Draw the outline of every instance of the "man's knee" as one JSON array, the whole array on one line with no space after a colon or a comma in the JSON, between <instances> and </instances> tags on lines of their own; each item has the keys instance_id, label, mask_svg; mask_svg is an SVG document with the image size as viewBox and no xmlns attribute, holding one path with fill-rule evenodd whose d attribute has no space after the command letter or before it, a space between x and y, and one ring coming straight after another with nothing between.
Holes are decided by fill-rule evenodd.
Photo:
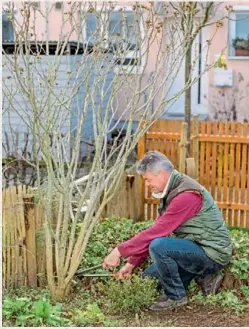
<instances>
[{"instance_id":1,"label":"man's knee","mask_svg":"<svg viewBox=\"0 0 249 329\"><path fill-rule=\"evenodd\" d=\"M149 246L149 253L152 258L153 258L157 255L161 254L162 250L165 251L164 249L165 249L165 239L168 239L164 237L165 238L157 238L152 241ZM162 246L162 241L164 245L164 247L163 249Z\"/></svg>"}]
</instances>

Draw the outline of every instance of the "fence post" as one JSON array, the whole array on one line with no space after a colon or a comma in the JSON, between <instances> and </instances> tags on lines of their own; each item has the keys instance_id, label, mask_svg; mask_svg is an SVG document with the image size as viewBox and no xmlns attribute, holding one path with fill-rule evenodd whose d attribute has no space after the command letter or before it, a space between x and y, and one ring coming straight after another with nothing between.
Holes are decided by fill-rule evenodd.
<instances>
[{"instance_id":1,"label":"fence post","mask_svg":"<svg viewBox=\"0 0 249 329\"><path fill-rule=\"evenodd\" d=\"M182 125L181 139L180 144L180 156L179 171L184 174L186 171L186 162L187 144L187 132L188 124L185 122L183 122Z\"/></svg>"},{"instance_id":2,"label":"fence post","mask_svg":"<svg viewBox=\"0 0 249 329\"><path fill-rule=\"evenodd\" d=\"M135 166L134 166L127 171L128 174L126 178L126 180L127 178L130 209L130 216L135 222L144 220L144 205L143 201L144 195L142 196L140 195L141 191L141 181L140 183L141 178L136 172Z\"/></svg>"},{"instance_id":3,"label":"fence post","mask_svg":"<svg viewBox=\"0 0 249 329\"><path fill-rule=\"evenodd\" d=\"M36 234L35 219L35 215L34 198L32 197L25 197L23 198L24 202L25 219L26 233L26 240L27 262L27 269L28 285L33 288L37 287L37 273L36 250Z\"/></svg>"},{"instance_id":4,"label":"fence post","mask_svg":"<svg viewBox=\"0 0 249 329\"><path fill-rule=\"evenodd\" d=\"M195 162L196 175L195 175L197 180L199 181L199 137L198 139L199 133L199 123L198 116L196 113L193 117L193 128L192 133L193 131L193 135L191 138L193 141L193 155Z\"/></svg>"},{"instance_id":5,"label":"fence post","mask_svg":"<svg viewBox=\"0 0 249 329\"><path fill-rule=\"evenodd\" d=\"M140 215L141 220L145 220L145 208L144 210L145 204L145 185L144 181L141 176L139 177L140 183L140 192L141 202L143 206L141 209L141 217ZM145 154L146 150L146 133L144 133L144 135L139 139L138 144L138 159L141 160Z\"/></svg>"},{"instance_id":6,"label":"fence post","mask_svg":"<svg viewBox=\"0 0 249 329\"><path fill-rule=\"evenodd\" d=\"M35 205L35 217L36 223L35 221L36 237L36 255L37 277L37 286L42 287L46 286L47 281L46 280L46 252L44 247L45 245L45 238L43 233L44 215L44 205L42 204L40 205Z\"/></svg>"}]
</instances>

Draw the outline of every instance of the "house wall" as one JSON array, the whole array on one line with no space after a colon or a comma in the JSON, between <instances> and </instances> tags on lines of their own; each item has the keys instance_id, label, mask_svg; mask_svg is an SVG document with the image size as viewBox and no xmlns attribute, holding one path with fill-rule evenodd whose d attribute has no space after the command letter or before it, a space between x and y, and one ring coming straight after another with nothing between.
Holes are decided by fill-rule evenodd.
<instances>
[{"instance_id":1,"label":"house wall","mask_svg":"<svg viewBox=\"0 0 249 329\"><path fill-rule=\"evenodd\" d=\"M30 102L20 91L17 87L18 82L13 78L13 73L6 64L3 69L3 78L5 82L6 88L11 88L15 95L12 106L12 108L5 97L3 104L4 110L2 126L3 126L3 142L5 146L8 138L9 148L12 153L15 148L15 142L18 135L18 152L23 148L26 138L26 134L30 129L24 120L30 121L32 112ZM66 14L70 9L71 5L67 2L63 2L63 8L58 10L53 7L49 14L48 26L39 11L31 11L30 28L30 32L32 32L32 21L36 28L36 40L42 40L55 41L59 40L63 18L67 18ZM92 107L96 108L103 114L105 108L111 93L111 88L113 73L110 71L103 75L104 80L97 85L104 91L104 100L95 92L94 99L94 103L88 105L87 111L82 132L83 139L87 141L93 136L93 123ZM62 56L62 58L57 75L55 92L59 95L62 101L62 94L70 96L66 91L71 89L73 83L79 84L84 75L89 73L89 71L81 72L76 78L77 82L71 80L69 88L68 85L68 76L67 72L74 71L77 64L82 59L82 55L74 56L75 55L67 56ZM78 122L79 115L82 110L86 88L86 85L82 84L76 96L72 99L68 105L69 110L66 115L64 110L64 124L60 126L60 130L65 134L74 133L74 129ZM36 62L36 66L34 72L35 76L33 80L37 85L37 98L45 97L39 88L38 77L48 66L52 67L56 56L41 56L40 62ZM15 18L21 25L23 17L20 11L21 7L21 3L15 1ZM64 25L63 32L65 35L72 29L69 22ZM91 71L90 84L90 89L94 84L94 80L98 76ZM33 140L30 132L28 138L29 140L28 145L29 151L32 151L32 146ZM80 38L75 31L68 39L76 41ZM40 8L43 12L46 10L46 3L41 1ZM74 22L79 23L77 14L79 13L75 12ZM86 145L82 144L83 154L86 150ZM30 41L34 40L34 35L30 35ZM51 1L48 6L51 8ZM3 156L5 156L4 151L3 149Z\"/></svg>"},{"instance_id":2,"label":"house wall","mask_svg":"<svg viewBox=\"0 0 249 329\"><path fill-rule=\"evenodd\" d=\"M137 74L124 74L126 75L119 74L119 79L123 79L124 81L122 88L118 93L116 105L117 111L115 118L117 119L121 117L125 120L129 117L129 113L127 110L127 104L129 104L130 100L134 98L134 91L138 88L145 91L140 95L140 99L136 105L136 109L138 109L146 103L150 96L150 92L153 86L149 81L151 76L154 72L158 72L155 66L156 66L160 40L163 34L159 33L148 49L148 53L142 60L141 70L142 69L141 73ZM161 95L159 91L149 105L149 112L153 113L153 109L155 109L160 100ZM143 113L142 109L135 117L135 121L139 121ZM163 71L162 74L158 74L157 82L162 81L163 77ZM134 126L134 127L138 124L135 124ZM144 32L146 33L146 29Z\"/></svg>"},{"instance_id":3,"label":"house wall","mask_svg":"<svg viewBox=\"0 0 249 329\"><path fill-rule=\"evenodd\" d=\"M249 100L249 58L232 58L228 56L229 36L229 19L223 19L224 26L217 30L216 24L210 24L206 27L202 29L201 36L197 36L192 52L192 57L194 58L199 45L200 40L202 47L201 64L203 73L206 65L214 65L217 58L223 50L227 58L228 68L233 71L234 82L232 87L224 87L220 88L214 86L214 68L203 74L200 79L201 88L198 91L198 86L196 82L191 88L192 99L191 100L191 108L192 114L199 114L199 119L214 118L214 107L218 112L222 107L226 112L236 111L236 120L243 121L244 119L249 120L248 104ZM214 16L210 22L214 22L227 16L226 6L246 6L248 9L249 1L238 1L232 2L228 1L223 3L214 3L218 8ZM164 117L184 119L184 93L179 98L166 113ZM184 87L185 66L184 59L176 78L169 94L172 97ZM167 31L172 23L168 15L164 20L164 31ZM160 15L166 16L165 12L161 9ZM211 40L211 44L207 48L207 40ZM196 101L200 92L200 103ZM249 25L248 27L248 35L249 33ZM164 42L167 42L166 37Z\"/></svg>"},{"instance_id":4,"label":"house wall","mask_svg":"<svg viewBox=\"0 0 249 329\"><path fill-rule=\"evenodd\" d=\"M163 46L163 35L162 30L158 32L154 28L154 32L151 34L151 30L144 25L143 35L145 41L147 35L152 34L147 40L149 40L149 46L145 42L145 50L141 51L145 53L145 55L141 57L141 65L139 68L138 73L124 74L119 74L119 79L124 79L124 83L121 90L118 92L116 106L117 112L115 118L117 120L121 117L122 119L120 125L129 117L129 111L130 107L129 104L130 100L134 99L134 91L138 88L144 92L141 93L139 101L133 106L138 112L134 117L134 121L133 130L137 128L139 121L144 113L144 104L148 103L145 111L152 114L161 101L163 88L160 88L160 82L162 82L164 78L164 73L162 69L160 73L157 66L158 60L157 56L160 50ZM152 84L150 81L151 77L155 72L157 75L157 82ZM157 18L157 23L164 21L159 15ZM155 95L153 98L149 95L154 86L153 94ZM146 21L147 15L145 10L143 20ZM150 6L147 1L142 3L145 5Z\"/></svg>"},{"instance_id":5,"label":"house wall","mask_svg":"<svg viewBox=\"0 0 249 329\"><path fill-rule=\"evenodd\" d=\"M83 109L86 105L86 113L83 126L82 127L82 154L86 155L88 147L85 142L89 142L89 139L95 139L94 123L97 116L101 121L102 123L107 112L108 102L110 100L112 93L113 71L106 69L106 71L101 73L97 67L93 65L93 70L81 70L80 74L74 79L78 80L75 83L81 86L76 96L73 98L72 103L71 130L73 136L75 135L75 131L80 120ZM78 55L79 56L70 56L70 65L72 72L79 61L82 60L82 56ZM91 66L91 57L87 61ZM90 94L90 98L85 97ZM86 62L84 66L88 66ZM80 82L85 81L84 84ZM88 74L90 78L87 78Z\"/></svg>"},{"instance_id":6,"label":"house wall","mask_svg":"<svg viewBox=\"0 0 249 329\"><path fill-rule=\"evenodd\" d=\"M61 23L62 23L62 17L65 17L64 13L65 13L70 9L70 5L65 1L63 4L63 10L57 10L54 8L49 12L48 30L44 19L38 11L36 11L36 14L32 13L31 16L31 23L35 17L36 34L36 40L46 40L46 38L51 41L55 41L59 39ZM127 109L127 104L125 99L130 99L134 91L130 89L131 84L133 79L136 78L133 74L125 77L121 74L119 74L119 79L125 79L127 83L123 85L123 87L118 94L118 98L116 104L116 114L114 118L114 122L120 118L123 114L124 119L127 119L129 115ZM151 72L153 72L155 68L157 50L158 48L158 44L156 40L151 46L148 56L148 60L144 68L143 72L142 81L142 85L145 85L150 76ZM17 21L21 23L23 18L19 10L17 10L15 16ZM130 2L123 2L119 5L125 6L128 10L132 4ZM70 36L70 40L78 40L78 36L76 32L75 32ZM70 29L70 24L66 23L64 29L65 35ZM151 105L152 110L160 96L158 95L153 101ZM145 100L147 96L144 94L141 98L138 106L140 106ZM46 8L45 2L40 2L40 7L43 12ZM78 96L78 99L82 99L83 88ZM75 22L78 22L79 17L75 13ZM15 5L17 9L20 8L20 4L16 3ZM34 40L34 36L30 35L30 40ZM139 120L139 114L136 119ZM158 34L158 38L160 38L160 34ZM134 126L136 126L136 122Z\"/></svg>"},{"instance_id":7,"label":"house wall","mask_svg":"<svg viewBox=\"0 0 249 329\"><path fill-rule=\"evenodd\" d=\"M195 82L191 85L191 114L198 114L199 118L202 119L206 118L207 114L207 109L204 103L208 82L208 74L204 73L207 62L207 55L208 49L205 40L207 39L208 29L203 29L200 35L199 33L194 41L192 48L192 62L197 63L192 65L192 78ZM177 63L174 70L170 75L166 82L166 86L170 86L172 79L174 81L170 89L167 99L173 98L179 92L184 89L185 81L185 60L184 51L180 46L177 55L174 53L169 55L169 62L173 63L175 57L179 57L179 61L182 60L181 64ZM185 95L183 91L179 98L174 103L170 103L166 107L167 111L163 117L170 119L184 119ZM179 25L179 22L175 22L175 18L164 18L164 29L167 31L175 25ZM166 44L171 42L166 32L165 39ZM201 75L198 82L197 78L199 75L199 65L201 65ZM170 67L165 67L165 74L169 74ZM199 50L200 44L202 50L200 55Z\"/></svg>"},{"instance_id":8,"label":"house wall","mask_svg":"<svg viewBox=\"0 0 249 329\"><path fill-rule=\"evenodd\" d=\"M60 99L58 100L52 95L50 101L50 108L49 113L47 101L48 89L41 86L52 71L58 58L55 56L42 56L38 62L32 55L30 62L34 63L33 64L31 83L34 87L35 97L35 105L31 106L31 101L21 89L13 71L12 72L8 64L8 59L11 59L11 55L6 55L9 57L3 59L4 64L2 73L3 79L3 114L2 119L3 143L6 148L8 144L11 154L15 151L21 154L24 148L26 139L28 138L28 151L32 153L33 142L32 131L32 127L34 120L34 106L37 106L37 111L45 123L49 115L57 114L54 127L55 133L61 132L65 136L70 135L74 135L75 130L82 112L83 105L87 102L87 109L82 130L82 136L85 141L94 136L93 127L93 109L103 118L106 106L112 91L113 72L107 71L99 81L99 71L82 70L69 80L69 72L77 72L78 63L82 60L82 56L62 56L58 68L56 75L56 79L52 87L53 92ZM85 97L87 88L89 89L92 97L85 102ZM72 85L80 86L79 90L75 96L73 96L74 89ZM24 70L23 74L25 77L25 65L19 57L19 64ZM87 152L86 144L82 143L82 155ZM85 77L90 73L90 77L87 83L84 82ZM3 147L3 157L6 157L6 151ZM103 92L104 97L100 96L99 89ZM7 97L7 93L11 94L11 99ZM64 103L63 107L58 103ZM69 150L69 139L67 146Z\"/></svg>"},{"instance_id":9,"label":"house wall","mask_svg":"<svg viewBox=\"0 0 249 329\"><path fill-rule=\"evenodd\" d=\"M30 88L27 84L27 79L24 61L19 56L18 61L19 66L23 69L23 75L25 79L18 81L8 62L12 57L10 54L3 57L3 68L2 72L3 86L3 111L2 120L3 144L7 145L7 138L10 152L17 151L21 153L24 147L26 138L26 134L28 134L28 151L32 152L33 139L32 134L32 124L34 121L34 106L36 106L39 114L44 121L48 119L46 100L47 100L48 90L42 87L41 83L43 82L54 64L55 56L41 56L41 60L37 61L32 56L29 62L33 64L31 71L31 87L35 87L34 90L35 105L31 106L31 101L25 93L20 87L21 82L25 88ZM67 89L67 84L68 80L65 74L70 68L70 64L68 56L62 56L60 64L57 71L55 84L56 88L53 88L53 92L58 96L62 102L69 96ZM51 95L51 111L57 112L61 110L61 119L56 128L64 134L68 134L70 131L71 109L70 102L67 103L68 111L65 107L60 109L59 105L54 106L54 97ZM5 149L3 149L3 158L5 155Z\"/></svg>"},{"instance_id":10,"label":"house wall","mask_svg":"<svg viewBox=\"0 0 249 329\"><path fill-rule=\"evenodd\" d=\"M234 104L238 122L239 121L249 120L249 113L248 109L249 99L249 57L242 58L230 57L229 54L229 24L232 22L227 19L223 19L224 25L219 28L210 46L210 50L209 63L213 62L218 55L220 55L223 50L227 60L227 65L228 69L233 71L233 87L216 87L214 84L214 77L215 69L211 69L208 74L208 82L209 80L206 106L207 106L210 118L214 119L216 111L227 111L228 113L234 110ZM225 6L229 5L232 6L245 6L249 9L249 1L234 1L230 2L221 3L217 17L223 17L228 14ZM210 26L210 35L214 33L216 29L215 25ZM226 120L226 116L224 115L221 119ZM249 23L248 25L248 36L249 34Z\"/></svg>"},{"instance_id":11,"label":"house wall","mask_svg":"<svg viewBox=\"0 0 249 329\"><path fill-rule=\"evenodd\" d=\"M54 41L59 39L61 25L62 23L62 19L67 17L66 13L69 11L72 3L63 2L63 10L56 10L54 6L49 13L48 26L46 26L45 21L37 9L35 16L31 12L31 23L35 17L36 34L36 40L47 40ZM127 109L127 103L135 91L130 89L130 87L134 83L134 79L138 80L141 79L132 74L125 76L119 73L119 79L125 79L126 81L118 94L116 105L116 114L114 119L117 120L122 116L126 120L129 115ZM142 85L145 86L151 74L155 69L156 57L158 50L160 39L163 36L159 33L156 40L151 44L147 58L147 62L143 66ZM23 18L19 10L17 10L15 17L18 22L22 22ZM151 111L155 107L160 97L159 93L151 104ZM139 107L145 102L149 95L143 94L138 105ZM131 2L120 2L120 6L125 6L127 10L131 9ZM68 22L64 27L64 35L70 30L70 25ZM70 37L70 40L78 40L78 36L75 31ZM46 11L46 6L45 2L40 2L40 7L42 11ZM75 12L74 20L75 24L79 22L79 18ZM17 9L21 7L18 1L15 5ZM34 40L34 36L30 35L30 40ZM135 119L139 120L139 114ZM144 6L149 3L143 2ZM49 6L51 6L50 2Z\"/></svg>"},{"instance_id":12,"label":"house wall","mask_svg":"<svg viewBox=\"0 0 249 329\"><path fill-rule=\"evenodd\" d=\"M40 9L35 11L31 10L30 23L31 21L30 30L30 40L35 40L34 33L32 26L35 26L36 38L39 41L48 39L50 41L54 41L59 40L60 35L62 29L62 34L63 35L67 35L71 29L71 25L67 13L70 9L72 2L63 2L63 8L58 10L51 6L56 2L47 1L49 10L48 15L48 20L47 25L45 19L39 10L44 14L46 13L46 1L39 1ZM23 7L21 2L15 0L15 7L16 9L15 14L15 18L18 23L23 23L23 17L21 11ZM73 32L68 40L78 40L77 32ZM64 23L63 30L62 26L63 19L64 19ZM76 17L76 21L79 19ZM77 16L77 12L75 15Z\"/></svg>"}]
</instances>

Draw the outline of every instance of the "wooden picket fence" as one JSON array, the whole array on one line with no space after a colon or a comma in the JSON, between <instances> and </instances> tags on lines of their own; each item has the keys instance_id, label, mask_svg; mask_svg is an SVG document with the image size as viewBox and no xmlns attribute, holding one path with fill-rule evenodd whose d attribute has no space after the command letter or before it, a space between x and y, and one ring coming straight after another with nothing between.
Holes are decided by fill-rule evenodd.
<instances>
[{"instance_id":1,"label":"wooden picket fence","mask_svg":"<svg viewBox=\"0 0 249 329\"><path fill-rule=\"evenodd\" d=\"M33 287L42 286L45 281L45 244L42 232L43 208L35 204L32 195L32 191L30 187L19 185L10 187L3 191L2 228L2 269L3 289L14 288L27 285Z\"/></svg>"},{"instance_id":2,"label":"wooden picket fence","mask_svg":"<svg viewBox=\"0 0 249 329\"><path fill-rule=\"evenodd\" d=\"M195 158L198 179L200 183L208 189L215 199L225 219L229 226L249 227L249 128L248 123L210 122L193 120L191 123L191 132L190 153L185 156ZM157 150L163 153L170 159L177 169L183 167L180 160L181 156L182 148L186 148L186 144L179 143L182 139L182 121L158 120L151 126L149 130L140 140L138 146L138 155L140 160L146 152L152 150ZM145 219L155 218L157 214L158 200L152 199L150 190L146 188L142 181L141 186L142 199L145 205L143 215Z\"/></svg>"}]
</instances>

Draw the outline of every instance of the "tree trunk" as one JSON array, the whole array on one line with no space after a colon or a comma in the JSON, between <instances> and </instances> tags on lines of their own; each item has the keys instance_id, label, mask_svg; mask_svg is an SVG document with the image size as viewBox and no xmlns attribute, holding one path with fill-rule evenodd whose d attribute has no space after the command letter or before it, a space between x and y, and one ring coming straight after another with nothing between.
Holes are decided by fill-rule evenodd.
<instances>
[{"instance_id":1,"label":"tree trunk","mask_svg":"<svg viewBox=\"0 0 249 329\"><path fill-rule=\"evenodd\" d=\"M185 92L185 122L188 124L187 129L187 143L188 141L187 148L188 154L189 156L190 147L190 143L189 145L190 139L190 133L191 113L191 86L189 86ZM192 48L190 44L189 48L186 53L185 62L185 85L189 84L191 79L191 63L192 57L191 52Z\"/></svg>"},{"instance_id":2,"label":"tree trunk","mask_svg":"<svg viewBox=\"0 0 249 329\"><path fill-rule=\"evenodd\" d=\"M52 297L54 301L59 302L64 302L67 296L68 298L69 294L70 296L71 286L70 284L66 285L65 284L61 285L57 285L49 286L49 287L51 294Z\"/></svg>"}]
</instances>

